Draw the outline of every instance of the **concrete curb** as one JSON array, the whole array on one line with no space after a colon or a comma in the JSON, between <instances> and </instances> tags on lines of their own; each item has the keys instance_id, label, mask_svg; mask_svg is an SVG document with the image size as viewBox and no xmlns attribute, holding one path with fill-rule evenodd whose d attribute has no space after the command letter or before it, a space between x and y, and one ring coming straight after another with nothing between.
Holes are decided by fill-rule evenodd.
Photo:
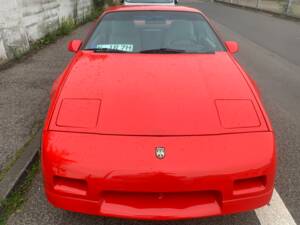
<instances>
[{"instance_id":1,"label":"concrete curb","mask_svg":"<svg viewBox=\"0 0 300 225\"><path fill-rule=\"evenodd\" d=\"M299 22L300 20L300 18L296 17L295 17L288 15L283 14L270 11L264 9L256 8L248 6L240 5L231 3L218 0L213 0L217 3L218 3L233 7L241 8L253 11L261 12L269 14L275 16L279 18L291 20Z\"/></svg>"},{"instance_id":2,"label":"concrete curb","mask_svg":"<svg viewBox=\"0 0 300 225\"><path fill-rule=\"evenodd\" d=\"M36 156L37 156L40 149L41 134L42 132L40 129L35 135L32 140L25 148L21 155L10 169L5 175L3 179L0 182L0 200L2 201L6 199L16 186L28 168L34 160Z\"/></svg>"}]
</instances>

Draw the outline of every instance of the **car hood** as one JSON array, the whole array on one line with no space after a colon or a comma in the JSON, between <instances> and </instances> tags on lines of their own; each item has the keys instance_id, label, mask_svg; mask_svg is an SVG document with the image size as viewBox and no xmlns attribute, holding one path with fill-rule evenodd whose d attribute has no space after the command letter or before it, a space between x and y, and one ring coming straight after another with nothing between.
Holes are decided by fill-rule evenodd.
<instances>
[{"instance_id":1,"label":"car hood","mask_svg":"<svg viewBox=\"0 0 300 225\"><path fill-rule=\"evenodd\" d=\"M59 95L49 128L53 130L83 132L116 135L151 135L158 136L218 134L242 132L261 131L268 129L258 103L255 98L251 89L244 76L227 52L218 52L214 54L103 54L81 51L77 53L66 72L67 76Z\"/></svg>"}]
</instances>

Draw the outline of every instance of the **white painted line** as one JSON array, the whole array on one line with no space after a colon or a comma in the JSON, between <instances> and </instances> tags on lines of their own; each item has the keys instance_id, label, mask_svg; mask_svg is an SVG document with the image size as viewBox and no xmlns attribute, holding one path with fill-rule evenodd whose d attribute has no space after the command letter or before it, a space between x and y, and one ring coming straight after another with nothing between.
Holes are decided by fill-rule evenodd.
<instances>
[{"instance_id":1,"label":"white painted line","mask_svg":"<svg viewBox=\"0 0 300 225\"><path fill-rule=\"evenodd\" d=\"M265 206L261 208L255 210L257 216L261 224L262 225L296 225L296 223L286 207L284 203L279 195L276 190L274 190L270 205Z\"/></svg>"}]
</instances>

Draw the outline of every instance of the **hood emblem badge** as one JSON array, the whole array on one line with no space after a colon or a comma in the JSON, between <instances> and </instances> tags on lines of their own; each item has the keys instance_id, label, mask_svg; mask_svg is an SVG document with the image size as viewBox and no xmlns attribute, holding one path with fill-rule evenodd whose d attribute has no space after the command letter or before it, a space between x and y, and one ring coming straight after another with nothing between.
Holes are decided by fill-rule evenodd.
<instances>
[{"instance_id":1,"label":"hood emblem badge","mask_svg":"<svg viewBox=\"0 0 300 225\"><path fill-rule=\"evenodd\" d=\"M163 147L156 147L155 152L156 157L159 159L163 159L164 158L166 153L165 152L165 148Z\"/></svg>"}]
</instances>

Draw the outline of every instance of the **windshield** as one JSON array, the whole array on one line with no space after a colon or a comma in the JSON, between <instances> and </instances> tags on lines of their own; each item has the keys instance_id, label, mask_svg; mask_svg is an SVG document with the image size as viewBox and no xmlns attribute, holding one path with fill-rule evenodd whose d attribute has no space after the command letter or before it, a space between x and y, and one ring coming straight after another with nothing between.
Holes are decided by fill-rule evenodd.
<instances>
[{"instance_id":1,"label":"windshield","mask_svg":"<svg viewBox=\"0 0 300 225\"><path fill-rule=\"evenodd\" d=\"M96 28L85 46L84 50L93 50L99 52L113 52L136 53L213 53L216 51L224 51L225 49L208 23L199 13L172 11L128 11L124 12L117 12L109 13L103 17Z\"/></svg>"}]
</instances>

